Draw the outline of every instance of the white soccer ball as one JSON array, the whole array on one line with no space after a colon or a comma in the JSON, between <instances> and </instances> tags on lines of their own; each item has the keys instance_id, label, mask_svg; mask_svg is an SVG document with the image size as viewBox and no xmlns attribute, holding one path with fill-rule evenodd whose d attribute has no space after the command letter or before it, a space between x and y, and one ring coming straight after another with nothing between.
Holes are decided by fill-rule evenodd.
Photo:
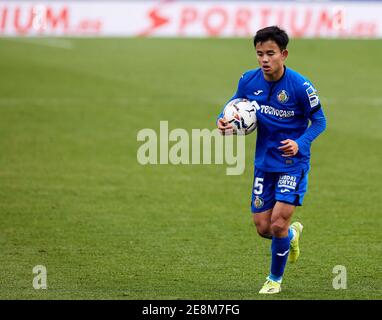
<instances>
[{"instance_id":1,"label":"white soccer ball","mask_svg":"<svg viewBox=\"0 0 382 320\"><path fill-rule=\"evenodd\" d=\"M226 120L233 126L233 130L235 134L242 135L246 135L252 133L256 129L257 125L256 109L252 102L247 99L242 98L238 98L231 101L225 106L223 114Z\"/></svg>"}]
</instances>

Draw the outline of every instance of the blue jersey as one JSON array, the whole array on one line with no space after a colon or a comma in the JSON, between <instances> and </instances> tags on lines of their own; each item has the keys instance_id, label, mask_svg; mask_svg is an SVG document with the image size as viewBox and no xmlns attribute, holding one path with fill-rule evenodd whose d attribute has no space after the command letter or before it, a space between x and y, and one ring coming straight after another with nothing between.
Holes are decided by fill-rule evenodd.
<instances>
[{"instance_id":1,"label":"blue jersey","mask_svg":"<svg viewBox=\"0 0 382 320\"><path fill-rule=\"evenodd\" d=\"M282 77L277 81L269 81L265 80L262 70L259 68L244 73L239 81L237 92L229 101L238 98L245 98L255 102L257 121L258 121L255 166L263 171L272 172L285 172L302 169L309 170L310 154L310 143L325 127L318 129L317 134L310 138L304 136L309 124L309 119L313 122L316 118L325 120L318 95L316 90L310 81L298 73L288 68L284 67L284 72ZM299 151L294 157L282 157L283 152L277 148L281 146L281 140L291 139L296 141L299 146ZM219 117L223 116L222 112Z\"/></svg>"}]
</instances>

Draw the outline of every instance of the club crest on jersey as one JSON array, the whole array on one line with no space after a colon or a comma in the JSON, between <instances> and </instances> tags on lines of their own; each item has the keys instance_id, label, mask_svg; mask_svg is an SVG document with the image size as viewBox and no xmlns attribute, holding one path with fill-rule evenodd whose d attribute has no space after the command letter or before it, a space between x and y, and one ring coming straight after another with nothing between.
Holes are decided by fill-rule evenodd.
<instances>
[{"instance_id":1,"label":"club crest on jersey","mask_svg":"<svg viewBox=\"0 0 382 320\"><path fill-rule=\"evenodd\" d=\"M277 94L277 98L280 103L286 103L289 99L289 95L286 90L282 90Z\"/></svg>"},{"instance_id":2,"label":"club crest on jersey","mask_svg":"<svg viewBox=\"0 0 382 320\"><path fill-rule=\"evenodd\" d=\"M253 202L253 203L255 207L255 208L259 209L259 208L263 207L264 203L264 201L261 197L257 196L256 196L254 201Z\"/></svg>"}]
</instances>

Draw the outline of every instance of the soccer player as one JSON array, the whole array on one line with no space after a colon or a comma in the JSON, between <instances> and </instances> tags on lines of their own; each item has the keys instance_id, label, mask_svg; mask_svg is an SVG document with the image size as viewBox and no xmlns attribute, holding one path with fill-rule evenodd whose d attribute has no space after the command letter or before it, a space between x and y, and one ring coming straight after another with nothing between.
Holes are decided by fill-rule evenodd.
<instances>
[{"instance_id":1,"label":"soccer player","mask_svg":"<svg viewBox=\"0 0 382 320\"><path fill-rule=\"evenodd\" d=\"M259 294L272 294L280 292L286 262L296 262L300 254L299 241L303 228L302 224L298 222L290 223L296 206L302 206L304 195L307 190L307 180L310 167L310 147L312 142L326 127L326 121L317 92L312 83L305 77L284 65L288 55L287 46L289 39L285 31L276 26L271 26L258 31L254 38L254 42L259 68L245 72L240 79L236 93L229 101L238 98L247 98L255 105L258 124L255 160L254 179L252 191L251 210L253 214L253 219L259 235L272 240L271 248L272 254L270 272ZM222 112L218 117L217 124L222 134L227 134L232 131L232 126L226 121Z\"/></svg>"}]
</instances>

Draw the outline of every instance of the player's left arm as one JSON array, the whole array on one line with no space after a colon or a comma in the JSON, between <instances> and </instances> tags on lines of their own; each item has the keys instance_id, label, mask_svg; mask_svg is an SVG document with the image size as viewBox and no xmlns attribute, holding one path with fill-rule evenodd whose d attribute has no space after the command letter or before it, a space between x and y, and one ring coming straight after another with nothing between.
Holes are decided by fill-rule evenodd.
<instances>
[{"instance_id":1,"label":"player's left arm","mask_svg":"<svg viewBox=\"0 0 382 320\"><path fill-rule=\"evenodd\" d=\"M304 109L305 115L307 116L311 123L309 127L302 136L295 140L288 139L281 141L282 146L278 148L284 152L282 156L286 157L290 157L296 155L299 151L302 153L306 153L309 151L312 141L318 137L326 128L326 118L322 109L321 103L316 90L310 82L306 81L300 91L300 95L301 103Z\"/></svg>"},{"instance_id":2,"label":"player's left arm","mask_svg":"<svg viewBox=\"0 0 382 320\"><path fill-rule=\"evenodd\" d=\"M310 115L309 120L310 118L311 124L309 127L301 137L296 140L296 142L299 146L299 150L304 153L308 151L310 148L311 144L326 128L326 118L322 109L323 108L319 108L317 111Z\"/></svg>"},{"instance_id":3,"label":"player's left arm","mask_svg":"<svg viewBox=\"0 0 382 320\"><path fill-rule=\"evenodd\" d=\"M304 109L306 115L311 123L307 130L296 141L300 152L305 153L309 151L311 144L326 128L326 120L317 91L312 84L307 80L303 85L300 92L301 92L300 96L302 105Z\"/></svg>"}]
</instances>

